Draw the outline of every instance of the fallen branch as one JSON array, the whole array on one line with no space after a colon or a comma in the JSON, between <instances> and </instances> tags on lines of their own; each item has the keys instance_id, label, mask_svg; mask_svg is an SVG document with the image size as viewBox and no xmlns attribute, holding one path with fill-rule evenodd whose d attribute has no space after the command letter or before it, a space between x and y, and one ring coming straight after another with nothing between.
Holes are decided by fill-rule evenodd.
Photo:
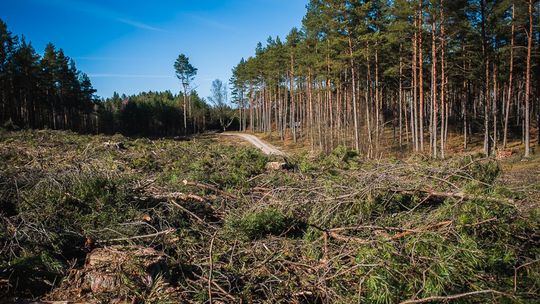
<instances>
[{"instance_id":1,"label":"fallen branch","mask_svg":"<svg viewBox=\"0 0 540 304\"><path fill-rule=\"evenodd\" d=\"M211 280L212 285L216 288L226 297L230 299L234 302L235 302L238 300L228 292L223 289L220 285L213 280ZM208 282L208 278L204 277L204 275L198 275L197 273L193 273L194 276L198 278L207 282Z\"/></svg>"},{"instance_id":2,"label":"fallen branch","mask_svg":"<svg viewBox=\"0 0 540 304\"><path fill-rule=\"evenodd\" d=\"M142 190L155 183L157 181L154 179L149 179L144 183L139 185L132 190L137 191L138 191Z\"/></svg>"},{"instance_id":3,"label":"fallen branch","mask_svg":"<svg viewBox=\"0 0 540 304\"><path fill-rule=\"evenodd\" d=\"M209 303L212 304L213 302L212 296L212 292L213 274L213 249L215 237L217 233L218 232L215 232L211 239L209 253L209 260L210 266L208 278L208 289Z\"/></svg>"},{"instance_id":4,"label":"fallen branch","mask_svg":"<svg viewBox=\"0 0 540 304\"><path fill-rule=\"evenodd\" d=\"M220 189L214 186L207 184L199 182L192 182L185 180L183 180L183 184L186 186L190 186L203 189L212 191L226 197L233 199L238 199L238 197L234 195Z\"/></svg>"},{"instance_id":5,"label":"fallen branch","mask_svg":"<svg viewBox=\"0 0 540 304\"><path fill-rule=\"evenodd\" d=\"M450 220L451 221L446 221L431 225L420 228L421 229L405 231L401 233L399 233L391 237L390 240L396 240L408 236L412 234L419 233L432 230L437 228L444 227L451 225L454 222Z\"/></svg>"},{"instance_id":6,"label":"fallen branch","mask_svg":"<svg viewBox=\"0 0 540 304\"><path fill-rule=\"evenodd\" d=\"M177 230L172 228L167 230L151 234L130 237L120 238L106 240L96 241L99 243L106 243L113 242L128 241L142 239L151 238L163 235L169 234L176 231Z\"/></svg>"},{"instance_id":7,"label":"fallen branch","mask_svg":"<svg viewBox=\"0 0 540 304\"><path fill-rule=\"evenodd\" d=\"M407 300L400 303L401 304L409 304L426 303L438 301L447 301L454 300L466 297L485 294L492 294L505 296L510 297L510 296L502 292L501 292L494 290L479 290L481 291L476 291L459 294L447 296L434 296L421 299L413 300Z\"/></svg>"},{"instance_id":8,"label":"fallen branch","mask_svg":"<svg viewBox=\"0 0 540 304\"><path fill-rule=\"evenodd\" d=\"M334 232L328 231L329 232L325 232L328 236L334 239L345 242L353 242L357 244L367 244L372 243L372 240L368 240L355 237L347 236L342 235Z\"/></svg>"},{"instance_id":9,"label":"fallen branch","mask_svg":"<svg viewBox=\"0 0 540 304\"><path fill-rule=\"evenodd\" d=\"M451 198L463 200L481 200L485 201L499 203L515 205L515 202L513 199L501 198L497 198L485 196L474 195L470 195L463 192L442 192L427 190L418 189L416 190L411 190L395 189L391 191L398 193L408 195L414 195L423 194L429 197L442 198Z\"/></svg>"},{"instance_id":10,"label":"fallen branch","mask_svg":"<svg viewBox=\"0 0 540 304\"><path fill-rule=\"evenodd\" d=\"M356 237L348 236L337 233L338 232L350 230L372 229L385 230L393 230L402 231L392 236L387 236L383 241L394 241L413 234L418 233L424 232L443 227L445 227L450 225L454 222L450 220L422 227L418 229L407 229L392 227L387 228L378 226L371 226L345 227L329 229L325 229L312 224L308 225L324 233L326 237L330 237L336 240L347 242L353 242L359 244L368 244L374 241L369 239L364 239Z\"/></svg>"},{"instance_id":11,"label":"fallen branch","mask_svg":"<svg viewBox=\"0 0 540 304\"><path fill-rule=\"evenodd\" d=\"M173 192L175 193L159 194L154 194L153 193L152 198L160 200L170 200L191 201L197 201L202 203L205 202L205 199L197 195L191 194L186 194L178 192Z\"/></svg>"},{"instance_id":12,"label":"fallen branch","mask_svg":"<svg viewBox=\"0 0 540 304\"><path fill-rule=\"evenodd\" d=\"M197 220L198 221L204 225L210 226L208 223L195 214L184 207L177 203L173 200L169 200L169 203L173 205L175 207L181 210Z\"/></svg>"},{"instance_id":13,"label":"fallen branch","mask_svg":"<svg viewBox=\"0 0 540 304\"><path fill-rule=\"evenodd\" d=\"M356 230L362 230L366 229L373 230L379 230L394 231L398 231L402 232L407 231L414 231L416 230L396 227L387 227L372 225L359 225L361 226L341 227L329 229L329 231L334 232L338 232Z\"/></svg>"},{"instance_id":14,"label":"fallen branch","mask_svg":"<svg viewBox=\"0 0 540 304\"><path fill-rule=\"evenodd\" d=\"M336 240L347 242L353 242L359 244L367 244L372 242L371 240L367 240L355 237L347 236L342 235L331 230L325 229L313 224L307 224L310 226L324 233L324 237L326 238L330 237Z\"/></svg>"},{"instance_id":15,"label":"fallen branch","mask_svg":"<svg viewBox=\"0 0 540 304\"><path fill-rule=\"evenodd\" d=\"M518 292L517 291L518 282L517 284L518 271L522 268L524 268L534 264L540 262L540 259L538 259L521 265L517 267L515 267L514 272L514 292Z\"/></svg>"}]
</instances>

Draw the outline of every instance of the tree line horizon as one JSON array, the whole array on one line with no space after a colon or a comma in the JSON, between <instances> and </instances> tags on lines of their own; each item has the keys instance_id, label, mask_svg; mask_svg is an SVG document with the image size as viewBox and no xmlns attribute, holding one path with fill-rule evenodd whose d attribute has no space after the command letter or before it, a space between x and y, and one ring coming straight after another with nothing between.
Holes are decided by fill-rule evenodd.
<instances>
[{"instance_id":1,"label":"tree line horizon","mask_svg":"<svg viewBox=\"0 0 540 304\"><path fill-rule=\"evenodd\" d=\"M114 92L110 98L98 98L88 75L77 69L75 61L51 43L46 45L43 55L39 55L31 44L25 38L14 35L8 30L7 24L0 19L0 127L11 129L19 129L23 128L40 129L70 130L82 133L98 133L111 134L120 133L130 136L169 136L188 135L223 128L223 116L231 116L232 109L227 103L223 90L212 90L215 96L206 99L199 96L196 90L190 88L197 71L189 62L189 58L181 53L173 66L183 90L174 95L171 91L157 92L150 91L128 96ZM215 80L213 86L222 84L220 80Z\"/></svg>"},{"instance_id":2,"label":"tree line horizon","mask_svg":"<svg viewBox=\"0 0 540 304\"><path fill-rule=\"evenodd\" d=\"M87 76L76 69L74 61L50 44L42 57L36 54L31 45L11 34L4 23L0 22L0 79L3 125L8 121L24 127L69 129L81 132L125 133L131 135L164 136L202 132L210 128L226 129L233 123L241 131L263 132L310 145L312 149L328 152L338 146L346 146L368 157L376 157L388 146L402 151L428 153L433 157L446 157L450 135L460 135L464 151L476 139L483 139L483 151L488 156L506 147L510 141L522 140L525 157L531 154L534 126L540 134L539 77L540 35L538 29L540 1L536 0L370 0L310 0L300 29L294 27L285 39L269 37L266 44L258 43L254 56L242 60L232 69L231 100L235 105L234 110L227 102L227 88L221 81L213 83L212 94L207 100L198 96L192 85L197 69L190 64L187 56L180 54L174 65L181 89L179 94L164 92L148 92L122 98L116 93L110 98L98 100Z\"/></svg>"}]
</instances>

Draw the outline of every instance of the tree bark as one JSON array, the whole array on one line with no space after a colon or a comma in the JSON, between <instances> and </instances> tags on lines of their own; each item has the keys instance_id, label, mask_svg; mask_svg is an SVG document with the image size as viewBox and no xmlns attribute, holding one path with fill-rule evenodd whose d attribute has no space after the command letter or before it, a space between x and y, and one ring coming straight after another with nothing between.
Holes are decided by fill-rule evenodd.
<instances>
[{"instance_id":1,"label":"tree bark","mask_svg":"<svg viewBox=\"0 0 540 304\"><path fill-rule=\"evenodd\" d=\"M419 99L420 97L419 112L419 133L420 147L420 151L424 152L424 101L423 78L423 41L422 43L423 37L422 33L423 31L423 12L422 1L419 1L419 30L418 43L419 49L418 53L419 57L418 62L419 60L419 86L420 94Z\"/></svg>"},{"instance_id":2,"label":"tree bark","mask_svg":"<svg viewBox=\"0 0 540 304\"><path fill-rule=\"evenodd\" d=\"M446 143L447 127L447 119L448 115L447 110L447 99L446 101L447 93L446 68L446 57L445 59L446 51L445 21L444 6L444 0L440 0L440 9L441 43L441 125L440 146L440 150L441 158L445 158Z\"/></svg>"},{"instance_id":3,"label":"tree bark","mask_svg":"<svg viewBox=\"0 0 540 304\"><path fill-rule=\"evenodd\" d=\"M358 114L357 110L356 87L356 73L354 63L353 51L351 35L349 32L348 43L349 41L349 50L351 70L352 82L352 103L353 111L354 133L354 138L355 148L358 153L360 150L359 139L359 135Z\"/></svg>"},{"instance_id":4,"label":"tree bark","mask_svg":"<svg viewBox=\"0 0 540 304\"><path fill-rule=\"evenodd\" d=\"M438 149L437 140L437 127L438 109L437 86L437 65L436 42L436 23L435 18L436 17L432 16L432 22L431 26L432 30L432 56L431 60L432 68L432 94L431 99L433 110L431 114L432 119L431 134L432 140L431 144L432 150L432 157L437 159L437 147Z\"/></svg>"},{"instance_id":5,"label":"tree bark","mask_svg":"<svg viewBox=\"0 0 540 304\"><path fill-rule=\"evenodd\" d=\"M508 91L506 100L505 111L504 131L503 136L503 148L507 148L509 118L510 108L512 102L513 96L513 81L514 59L514 55L515 33L515 4L516 3L512 2L512 21L511 38L510 55L509 70Z\"/></svg>"},{"instance_id":6,"label":"tree bark","mask_svg":"<svg viewBox=\"0 0 540 304\"><path fill-rule=\"evenodd\" d=\"M529 157L531 152L530 141L530 111L531 89L531 61L532 51L533 29L533 0L529 0L529 26L528 35L527 58L526 77L525 106L524 113L525 119L524 123L525 141L525 157Z\"/></svg>"},{"instance_id":7,"label":"tree bark","mask_svg":"<svg viewBox=\"0 0 540 304\"><path fill-rule=\"evenodd\" d=\"M484 152L488 157L491 153L490 129L489 125L490 117L490 111L489 88L489 61L487 51L487 42L485 24L486 17L485 16L485 0L480 0L481 12L482 51L484 63L485 73L485 77L484 98Z\"/></svg>"}]
</instances>

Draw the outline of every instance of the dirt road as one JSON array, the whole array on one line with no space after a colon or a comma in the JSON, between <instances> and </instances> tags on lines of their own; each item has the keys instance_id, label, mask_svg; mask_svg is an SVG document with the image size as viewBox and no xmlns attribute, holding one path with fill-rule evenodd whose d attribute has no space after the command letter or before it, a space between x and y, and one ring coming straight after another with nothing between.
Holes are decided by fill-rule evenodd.
<instances>
[{"instance_id":1,"label":"dirt road","mask_svg":"<svg viewBox=\"0 0 540 304\"><path fill-rule=\"evenodd\" d=\"M239 137L246 141L250 143L254 146L259 149L264 153L268 155L287 156L287 154L281 151L274 146L261 140L257 137L253 135L249 134L239 133L223 133L220 135L227 136L234 136Z\"/></svg>"}]
</instances>

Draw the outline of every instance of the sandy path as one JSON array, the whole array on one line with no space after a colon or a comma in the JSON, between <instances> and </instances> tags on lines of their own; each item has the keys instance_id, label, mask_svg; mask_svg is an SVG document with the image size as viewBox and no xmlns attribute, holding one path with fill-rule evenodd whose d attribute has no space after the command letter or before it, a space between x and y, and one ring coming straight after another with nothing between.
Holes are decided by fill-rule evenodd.
<instances>
[{"instance_id":1,"label":"sandy path","mask_svg":"<svg viewBox=\"0 0 540 304\"><path fill-rule=\"evenodd\" d=\"M222 135L227 136L234 136L239 137L246 141L250 143L254 146L259 149L264 153L268 155L288 156L283 152L278 149L274 146L261 140L257 137L253 135L249 134L239 133L222 133Z\"/></svg>"}]
</instances>

